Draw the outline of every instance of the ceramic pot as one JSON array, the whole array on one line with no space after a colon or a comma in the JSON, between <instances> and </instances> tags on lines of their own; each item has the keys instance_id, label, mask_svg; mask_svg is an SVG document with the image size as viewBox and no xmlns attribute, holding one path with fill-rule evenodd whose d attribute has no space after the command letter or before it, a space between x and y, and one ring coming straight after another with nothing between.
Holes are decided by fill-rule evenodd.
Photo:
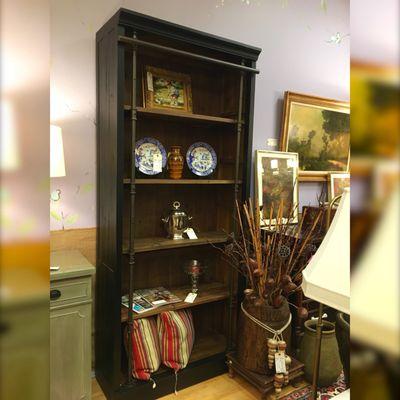
<instances>
[{"instance_id":1,"label":"ceramic pot","mask_svg":"<svg viewBox=\"0 0 400 400\"><path fill-rule=\"evenodd\" d=\"M171 151L168 155L168 165L169 175L171 179L180 179L182 176L184 164L184 158L181 154L181 147L179 146L171 146Z\"/></svg>"},{"instance_id":2,"label":"ceramic pot","mask_svg":"<svg viewBox=\"0 0 400 400\"><path fill-rule=\"evenodd\" d=\"M268 369L268 351L267 342L273 335L258 325L246 316L240 308L237 341L237 356L240 363L245 368L257 373L273 375L276 371ZM289 307L286 298L278 309L267 304L266 300L260 301L246 297L243 303L244 307L247 312L272 328L276 330L281 328L287 323L290 313ZM286 353L290 353L291 325L282 333L287 345Z\"/></svg>"},{"instance_id":3,"label":"ceramic pot","mask_svg":"<svg viewBox=\"0 0 400 400\"><path fill-rule=\"evenodd\" d=\"M340 312L336 316L336 336L338 344L340 357L342 362L346 385L350 388L350 315Z\"/></svg>"},{"instance_id":4,"label":"ceramic pot","mask_svg":"<svg viewBox=\"0 0 400 400\"><path fill-rule=\"evenodd\" d=\"M342 366L339 354L338 346L335 334L335 325L332 323L327 321L323 321L321 347L321 351L319 373L318 386L323 387L328 386L336 381L342 370ZM312 381L314 366L314 358L316 342L316 328L317 320L309 320L304 323L305 330L303 338L300 345L299 360L304 363L305 378L310 382Z\"/></svg>"}]
</instances>

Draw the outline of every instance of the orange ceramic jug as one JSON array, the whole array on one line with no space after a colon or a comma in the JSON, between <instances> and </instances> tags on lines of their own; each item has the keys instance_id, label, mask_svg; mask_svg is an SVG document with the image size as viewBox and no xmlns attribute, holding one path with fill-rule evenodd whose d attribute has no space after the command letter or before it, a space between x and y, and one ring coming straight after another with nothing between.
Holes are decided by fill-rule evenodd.
<instances>
[{"instance_id":1,"label":"orange ceramic jug","mask_svg":"<svg viewBox=\"0 0 400 400\"><path fill-rule=\"evenodd\" d=\"M171 149L170 153L168 155L168 165L169 175L171 179L180 179L182 176L184 164L184 158L181 154L181 147L179 146L172 146Z\"/></svg>"}]
</instances>

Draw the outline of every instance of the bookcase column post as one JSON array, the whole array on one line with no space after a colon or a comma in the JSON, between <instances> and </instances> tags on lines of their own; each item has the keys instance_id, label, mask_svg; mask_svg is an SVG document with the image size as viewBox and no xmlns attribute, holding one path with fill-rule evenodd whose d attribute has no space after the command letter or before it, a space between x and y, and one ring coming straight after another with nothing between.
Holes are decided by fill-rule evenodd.
<instances>
[{"instance_id":1,"label":"bookcase column post","mask_svg":"<svg viewBox=\"0 0 400 400\"><path fill-rule=\"evenodd\" d=\"M235 168L234 187L234 193L233 222L233 230L235 236L236 234L237 227L236 218L236 205L239 201L239 166L241 143L243 124L243 106L244 84L244 77L245 73L243 69L240 72L238 107L237 119L236 134ZM233 335L232 328L237 325L232 323L234 315L233 314L237 303L237 299L234 295L234 274L232 269L229 270L229 289L230 299L228 313L228 349L232 351L233 345ZM242 60L240 65L244 66L244 60Z\"/></svg>"},{"instance_id":2,"label":"bookcase column post","mask_svg":"<svg viewBox=\"0 0 400 400\"><path fill-rule=\"evenodd\" d=\"M128 320L128 375L128 382L133 383L132 370L132 342L131 338L133 323L133 273L135 262L134 242L135 212L135 197L136 193L135 172L135 154L134 152L136 140L137 105L136 99L137 97L137 45L132 45L132 77L131 100L131 149L130 154L131 158L130 183L130 211L129 215L130 219L129 224L129 297ZM133 34L133 39L137 38L136 31Z\"/></svg>"}]
</instances>

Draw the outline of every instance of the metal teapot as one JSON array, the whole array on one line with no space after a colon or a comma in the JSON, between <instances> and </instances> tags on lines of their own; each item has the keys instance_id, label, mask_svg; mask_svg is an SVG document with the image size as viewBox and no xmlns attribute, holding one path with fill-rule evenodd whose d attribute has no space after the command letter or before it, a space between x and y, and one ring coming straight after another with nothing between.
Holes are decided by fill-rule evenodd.
<instances>
[{"instance_id":1,"label":"metal teapot","mask_svg":"<svg viewBox=\"0 0 400 400\"><path fill-rule=\"evenodd\" d=\"M192 218L187 215L185 211L180 208L181 206L180 202L176 201L172 203L173 208L168 216L162 219L165 225L166 230L170 239L178 240L183 239L183 235L184 231L188 228L189 222Z\"/></svg>"}]
</instances>

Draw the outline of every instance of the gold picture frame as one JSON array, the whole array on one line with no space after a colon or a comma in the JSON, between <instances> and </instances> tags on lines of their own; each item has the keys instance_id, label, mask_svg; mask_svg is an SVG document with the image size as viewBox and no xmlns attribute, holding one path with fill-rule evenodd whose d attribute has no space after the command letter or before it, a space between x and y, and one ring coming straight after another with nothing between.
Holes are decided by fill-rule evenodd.
<instances>
[{"instance_id":1,"label":"gold picture frame","mask_svg":"<svg viewBox=\"0 0 400 400\"><path fill-rule=\"evenodd\" d=\"M285 91L280 146L281 151L295 152L299 153L299 181L328 181L330 173L347 173L349 169L350 149L350 107L348 102L341 101L287 91Z\"/></svg>"},{"instance_id":2,"label":"gold picture frame","mask_svg":"<svg viewBox=\"0 0 400 400\"><path fill-rule=\"evenodd\" d=\"M273 204L273 216L275 215L279 207L281 200L286 208L283 212L282 223L298 223L298 212L297 208L299 200L298 183L298 154L286 152L261 150L256 150L255 163L255 185L256 201L259 207L263 206L260 211L260 226L267 227L270 225L276 225L276 218L270 218L270 211ZM294 215L291 215L293 209L295 209Z\"/></svg>"},{"instance_id":3,"label":"gold picture frame","mask_svg":"<svg viewBox=\"0 0 400 400\"><path fill-rule=\"evenodd\" d=\"M328 191L329 201L330 201L335 197L341 194L342 194L344 188L350 186L350 174L348 173L331 173L329 176L329 180Z\"/></svg>"},{"instance_id":4,"label":"gold picture frame","mask_svg":"<svg viewBox=\"0 0 400 400\"><path fill-rule=\"evenodd\" d=\"M191 77L187 74L171 71L150 66L146 66L144 69L143 83L144 99L144 107L151 109L161 109L179 112L192 113L192 102Z\"/></svg>"}]
</instances>

